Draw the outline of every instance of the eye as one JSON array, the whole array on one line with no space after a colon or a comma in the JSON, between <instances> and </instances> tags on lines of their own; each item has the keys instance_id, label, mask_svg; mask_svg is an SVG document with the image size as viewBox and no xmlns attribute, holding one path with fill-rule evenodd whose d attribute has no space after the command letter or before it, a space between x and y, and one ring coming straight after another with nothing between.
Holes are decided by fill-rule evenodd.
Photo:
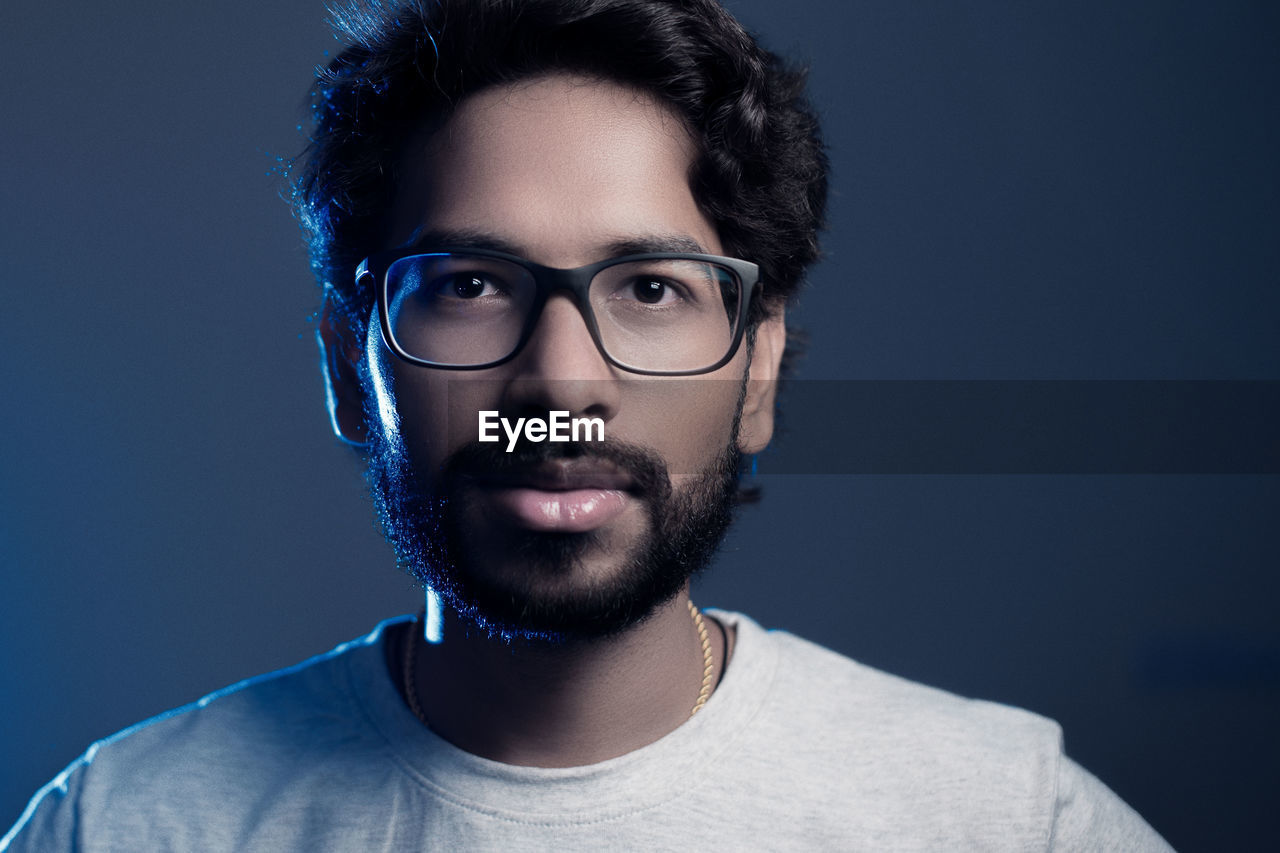
<instances>
[{"instance_id":1,"label":"eye","mask_svg":"<svg viewBox=\"0 0 1280 853\"><path fill-rule=\"evenodd\" d=\"M679 292L673 284L659 277L651 276L636 276L624 287L619 295L622 298L632 297L639 302L652 305L673 303L681 299Z\"/></svg>"},{"instance_id":2,"label":"eye","mask_svg":"<svg viewBox=\"0 0 1280 853\"><path fill-rule=\"evenodd\" d=\"M485 296L495 296L502 291L497 282L483 273L462 271L442 276L436 280L431 290L439 297L466 300L472 300Z\"/></svg>"}]
</instances>

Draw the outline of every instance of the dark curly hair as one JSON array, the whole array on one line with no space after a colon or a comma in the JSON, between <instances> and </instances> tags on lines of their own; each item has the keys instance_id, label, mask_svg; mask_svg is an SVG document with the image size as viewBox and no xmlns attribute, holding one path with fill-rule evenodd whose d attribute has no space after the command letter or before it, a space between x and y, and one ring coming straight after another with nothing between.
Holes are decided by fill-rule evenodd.
<instances>
[{"instance_id":1,"label":"dark curly hair","mask_svg":"<svg viewBox=\"0 0 1280 853\"><path fill-rule=\"evenodd\" d=\"M796 294L807 268L816 258L827 193L827 163L814 114L804 97L804 75L761 47L716 0L424 0L400 3L364 1L334 13L335 34L350 45L317 74L311 92L314 131L293 185L293 203L308 237L314 274L357 331L363 332L375 297L356 288L353 273L359 261L384 245L403 141L430 122L442 124L463 98L485 88L559 70L607 79L651 92L681 115L699 150L690 178L694 199L716 227L727 252L760 265L766 301L753 307L752 325Z\"/></svg>"}]
</instances>

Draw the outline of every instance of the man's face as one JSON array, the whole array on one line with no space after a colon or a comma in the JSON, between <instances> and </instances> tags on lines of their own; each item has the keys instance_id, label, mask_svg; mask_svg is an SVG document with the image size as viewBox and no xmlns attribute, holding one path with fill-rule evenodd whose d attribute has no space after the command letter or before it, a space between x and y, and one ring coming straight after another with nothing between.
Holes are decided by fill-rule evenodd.
<instances>
[{"instance_id":1,"label":"man's face","mask_svg":"<svg viewBox=\"0 0 1280 853\"><path fill-rule=\"evenodd\" d=\"M709 559L728 525L737 450L757 451L770 437L772 382L781 348L781 319L764 324L753 360L744 345L724 368L694 379L634 375L609 365L596 347L578 307L565 293L549 299L529 342L511 362L481 371L439 370L405 363L385 349L376 322L369 325L367 399L371 481L386 530L402 562L465 614L492 630L533 635L609 633L633 623L672 595ZM688 181L694 150L685 128L669 110L636 90L576 77L552 76L485 91L465 100L444 128L409 146L394 208L390 245L467 243L500 248L546 266L572 268L628 252L663 251L683 242L706 254L724 254L715 227L696 206ZM512 420L559 410L604 421L605 443L525 444L509 455L505 443L478 444L478 412L493 409Z\"/></svg>"}]
</instances>

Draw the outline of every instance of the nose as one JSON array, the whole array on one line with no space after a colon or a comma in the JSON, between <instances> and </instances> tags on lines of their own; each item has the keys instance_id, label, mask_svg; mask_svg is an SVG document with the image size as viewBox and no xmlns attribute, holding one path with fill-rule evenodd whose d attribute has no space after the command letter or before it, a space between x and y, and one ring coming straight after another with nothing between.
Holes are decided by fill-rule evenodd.
<instances>
[{"instance_id":1,"label":"nose","mask_svg":"<svg viewBox=\"0 0 1280 853\"><path fill-rule=\"evenodd\" d=\"M512 363L513 373L504 390L504 408L518 416L543 415L551 411L568 411L570 416L600 418L607 423L617 414L620 390L617 374L598 348L576 303L568 295L556 294L548 300L528 342Z\"/></svg>"}]
</instances>

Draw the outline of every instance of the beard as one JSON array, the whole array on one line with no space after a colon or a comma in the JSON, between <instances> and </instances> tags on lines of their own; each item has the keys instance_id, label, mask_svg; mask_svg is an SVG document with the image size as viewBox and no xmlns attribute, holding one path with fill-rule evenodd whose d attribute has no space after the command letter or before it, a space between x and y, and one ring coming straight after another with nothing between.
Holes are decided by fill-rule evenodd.
<instances>
[{"instance_id":1,"label":"beard","mask_svg":"<svg viewBox=\"0 0 1280 853\"><path fill-rule=\"evenodd\" d=\"M398 433L388 436L371 421L367 478L382 529L402 568L439 596L447 607L494 638L556 641L611 636L639 623L679 593L691 577L709 565L733 520L740 456L736 448L738 422L736 417L729 443L710 464L677 490L661 457L648 448L611 440L586 443L519 443L510 454L492 443L469 442L450 455L430 480L417 472ZM578 533L536 531L502 526L493 530L476 501L476 478L522 471L554 459L594 459L609 463L631 477L630 495L643 507L645 529L627 544L601 529ZM587 561L613 561L602 570L588 570Z\"/></svg>"}]
</instances>

